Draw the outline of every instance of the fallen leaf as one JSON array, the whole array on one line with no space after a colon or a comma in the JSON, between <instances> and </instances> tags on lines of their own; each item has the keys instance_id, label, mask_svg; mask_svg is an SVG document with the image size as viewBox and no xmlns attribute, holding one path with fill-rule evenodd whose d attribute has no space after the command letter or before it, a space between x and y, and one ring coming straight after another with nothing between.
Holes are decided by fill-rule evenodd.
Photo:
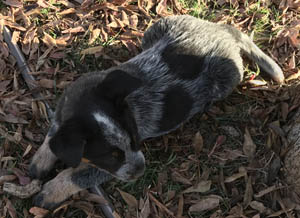
<instances>
[{"instance_id":1,"label":"fallen leaf","mask_svg":"<svg viewBox=\"0 0 300 218\"><path fill-rule=\"evenodd\" d=\"M91 44L94 42L95 42L95 40L99 37L101 30L97 28L98 29L94 29L91 34L90 37L88 44L90 45Z\"/></svg>"},{"instance_id":2,"label":"fallen leaf","mask_svg":"<svg viewBox=\"0 0 300 218\"><path fill-rule=\"evenodd\" d=\"M64 10L58 13L61 15L61 16L70 14L75 13L76 13L76 12L75 8L71 8Z\"/></svg>"},{"instance_id":3,"label":"fallen leaf","mask_svg":"<svg viewBox=\"0 0 300 218\"><path fill-rule=\"evenodd\" d=\"M22 7L23 5L23 3L17 0L4 0L3 3L5 3L7 5L14 7Z\"/></svg>"},{"instance_id":4,"label":"fallen leaf","mask_svg":"<svg viewBox=\"0 0 300 218\"><path fill-rule=\"evenodd\" d=\"M103 46L94 46L96 47L91 47L83 50L79 53L82 55L89 55L98 53L103 51Z\"/></svg>"},{"instance_id":5,"label":"fallen leaf","mask_svg":"<svg viewBox=\"0 0 300 218\"><path fill-rule=\"evenodd\" d=\"M63 34L68 33L74 33L85 32L85 29L81 26L77 26L79 27L72 28L62 31Z\"/></svg>"},{"instance_id":6,"label":"fallen leaf","mask_svg":"<svg viewBox=\"0 0 300 218\"><path fill-rule=\"evenodd\" d=\"M149 198L148 196L142 208L141 207L141 211L139 215L140 218L148 218L150 214L151 210L150 209L150 203Z\"/></svg>"},{"instance_id":7,"label":"fallen leaf","mask_svg":"<svg viewBox=\"0 0 300 218\"><path fill-rule=\"evenodd\" d=\"M211 180L207 180L209 181L201 181L195 186L190 187L183 191L182 193L187 193L196 192L203 193L209 191L212 183Z\"/></svg>"},{"instance_id":8,"label":"fallen leaf","mask_svg":"<svg viewBox=\"0 0 300 218\"><path fill-rule=\"evenodd\" d=\"M160 0L156 8L156 13L159 15L164 15L164 11L166 11L167 7L167 0Z\"/></svg>"},{"instance_id":9,"label":"fallen leaf","mask_svg":"<svg viewBox=\"0 0 300 218\"><path fill-rule=\"evenodd\" d=\"M34 215L40 217L38 218L42 218L46 216L49 212L48 210L41 208L37 207L34 207L30 208L29 212Z\"/></svg>"},{"instance_id":10,"label":"fallen leaf","mask_svg":"<svg viewBox=\"0 0 300 218\"><path fill-rule=\"evenodd\" d=\"M247 172L244 168L240 167L239 169L239 173L234 174L228 177L224 180L224 183L229 183L234 181L238 179L247 175Z\"/></svg>"},{"instance_id":11,"label":"fallen leaf","mask_svg":"<svg viewBox=\"0 0 300 218\"><path fill-rule=\"evenodd\" d=\"M207 210L211 210L219 206L220 200L220 198L216 197L208 197L206 198L201 200L189 207L189 212L199 212Z\"/></svg>"},{"instance_id":12,"label":"fallen leaf","mask_svg":"<svg viewBox=\"0 0 300 218\"><path fill-rule=\"evenodd\" d=\"M31 151L32 147L32 146L30 143L26 148L26 149L22 156L23 158Z\"/></svg>"},{"instance_id":13,"label":"fallen leaf","mask_svg":"<svg viewBox=\"0 0 300 218\"><path fill-rule=\"evenodd\" d=\"M13 170L12 170L14 174L18 177L19 181L20 184L22 185L26 185L30 183L31 181L29 177L25 176L25 175L21 170L17 168L13 168Z\"/></svg>"},{"instance_id":14,"label":"fallen leaf","mask_svg":"<svg viewBox=\"0 0 300 218\"><path fill-rule=\"evenodd\" d=\"M294 73L289 76L284 80L288 81L298 79L300 75L300 71L299 69L297 73Z\"/></svg>"},{"instance_id":15,"label":"fallen leaf","mask_svg":"<svg viewBox=\"0 0 300 218\"><path fill-rule=\"evenodd\" d=\"M191 183L188 179L184 177L176 171L173 171L171 175L171 176L173 180L174 181L187 185L191 185Z\"/></svg>"},{"instance_id":16,"label":"fallen leaf","mask_svg":"<svg viewBox=\"0 0 300 218\"><path fill-rule=\"evenodd\" d=\"M259 198L267 194L276 190L278 188L274 185L270 187L268 187L265 189L254 195L255 198Z\"/></svg>"},{"instance_id":17,"label":"fallen leaf","mask_svg":"<svg viewBox=\"0 0 300 218\"><path fill-rule=\"evenodd\" d=\"M119 189L117 189L120 193L124 201L126 202L129 207L137 209L138 207L138 203L135 197L134 196Z\"/></svg>"},{"instance_id":18,"label":"fallen leaf","mask_svg":"<svg viewBox=\"0 0 300 218\"><path fill-rule=\"evenodd\" d=\"M8 211L11 218L17 218L17 212L15 208L11 202L10 200L5 197L4 198L5 202L6 201L5 209L6 207Z\"/></svg>"},{"instance_id":19,"label":"fallen leaf","mask_svg":"<svg viewBox=\"0 0 300 218\"><path fill-rule=\"evenodd\" d=\"M17 177L14 175L1 175L0 178L0 185L4 184L3 183L12 181L16 179Z\"/></svg>"},{"instance_id":20,"label":"fallen leaf","mask_svg":"<svg viewBox=\"0 0 300 218\"><path fill-rule=\"evenodd\" d=\"M252 180L252 178L250 175L247 180L245 194L244 192L243 204L245 207L245 208L249 205L252 200L253 196Z\"/></svg>"},{"instance_id":21,"label":"fallen leaf","mask_svg":"<svg viewBox=\"0 0 300 218\"><path fill-rule=\"evenodd\" d=\"M247 83L253 86L262 86L267 85L267 82L265 81L253 79L254 80L251 80L247 81Z\"/></svg>"},{"instance_id":22,"label":"fallen leaf","mask_svg":"<svg viewBox=\"0 0 300 218\"><path fill-rule=\"evenodd\" d=\"M20 31L14 31L12 35L12 37L11 41L13 44L17 44L18 40L19 42L20 35Z\"/></svg>"},{"instance_id":23,"label":"fallen leaf","mask_svg":"<svg viewBox=\"0 0 300 218\"><path fill-rule=\"evenodd\" d=\"M54 87L54 81L49 79L42 79L38 81L39 85L44 88L49 88L50 89Z\"/></svg>"},{"instance_id":24,"label":"fallen leaf","mask_svg":"<svg viewBox=\"0 0 300 218\"><path fill-rule=\"evenodd\" d=\"M195 150L195 152L197 155L201 155L200 154L203 148L203 138L200 132L198 131L195 135L193 141L193 146Z\"/></svg>"},{"instance_id":25,"label":"fallen leaf","mask_svg":"<svg viewBox=\"0 0 300 218\"><path fill-rule=\"evenodd\" d=\"M250 207L260 212L260 213L264 213L268 210L267 209L264 205L263 203L256 201L251 201L249 205Z\"/></svg>"},{"instance_id":26,"label":"fallen leaf","mask_svg":"<svg viewBox=\"0 0 300 218\"><path fill-rule=\"evenodd\" d=\"M49 47L57 46L56 45L56 40L50 36L50 35L45 32L44 33L44 38L43 36L42 41Z\"/></svg>"},{"instance_id":27,"label":"fallen leaf","mask_svg":"<svg viewBox=\"0 0 300 218\"><path fill-rule=\"evenodd\" d=\"M245 131L244 137L243 150L244 154L250 159L252 159L254 157L256 150L256 146L253 141L249 132L248 128L246 126Z\"/></svg>"}]
</instances>

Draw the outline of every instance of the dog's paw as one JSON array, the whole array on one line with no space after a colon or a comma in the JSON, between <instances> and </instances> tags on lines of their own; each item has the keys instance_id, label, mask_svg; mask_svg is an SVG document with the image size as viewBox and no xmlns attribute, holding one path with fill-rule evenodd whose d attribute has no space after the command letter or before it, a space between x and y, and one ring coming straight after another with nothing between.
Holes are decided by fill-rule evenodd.
<instances>
[{"instance_id":1,"label":"dog's paw","mask_svg":"<svg viewBox=\"0 0 300 218\"><path fill-rule=\"evenodd\" d=\"M41 192L37 194L33 199L33 205L37 206L38 207L50 210L52 210L58 207L62 202L54 202L50 200L52 199L47 198L45 194Z\"/></svg>"},{"instance_id":2,"label":"dog's paw","mask_svg":"<svg viewBox=\"0 0 300 218\"><path fill-rule=\"evenodd\" d=\"M72 179L72 175L73 175L75 169L71 168L67 168L69 169L64 170L61 172L53 179L44 184L42 188L42 191L35 196L33 200L34 205L40 207L51 210L54 209L74 194L75 194L84 189L86 188L82 187L81 187L74 183Z\"/></svg>"},{"instance_id":3,"label":"dog's paw","mask_svg":"<svg viewBox=\"0 0 300 218\"><path fill-rule=\"evenodd\" d=\"M40 179L46 176L53 167L57 159L57 158L52 152L49 147L49 138L47 135L44 142L38 150L33 157L32 161L29 167L29 175L33 178Z\"/></svg>"}]
</instances>

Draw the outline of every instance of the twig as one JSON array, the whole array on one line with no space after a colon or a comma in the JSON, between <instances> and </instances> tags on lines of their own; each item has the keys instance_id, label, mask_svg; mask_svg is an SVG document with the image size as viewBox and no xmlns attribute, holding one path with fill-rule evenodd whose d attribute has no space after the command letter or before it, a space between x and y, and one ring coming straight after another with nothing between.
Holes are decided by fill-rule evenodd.
<instances>
[{"instance_id":1,"label":"twig","mask_svg":"<svg viewBox=\"0 0 300 218\"><path fill-rule=\"evenodd\" d=\"M13 44L11 39L12 39L10 31L5 25L4 27L4 39L8 46L12 54L16 59L18 66L25 81L30 90L35 89L37 88L37 84L33 76L29 74L31 72L26 62L24 57L17 44ZM99 204L103 212L107 218L115 218L114 214L114 210L111 204L107 205L103 204ZM108 199L107 196L101 186L97 187L98 186L94 186L91 190L93 192L98 195L107 199ZM47 114L50 119L52 119L54 114L48 103L46 101L42 101L44 104L46 108ZM39 93L34 93L32 94L35 99L43 99L43 96ZM10 190L11 184L7 184L8 190ZM34 192L30 192L31 195ZM33 190L36 191L36 189ZM36 184L35 187L37 186ZM20 190L23 191L25 190Z\"/></svg>"},{"instance_id":2,"label":"twig","mask_svg":"<svg viewBox=\"0 0 300 218\"><path fill-rule=\"evenodd\" d=\"M108 218L115 218L114 214L114 210L112 205L108 200L108 204L100 204L101 209L104 215ZM106 199L107 200L108 198L106 194L100 185L99 187L95 186L89 190L93 191L92 192Z\"/></svg>"},{"instance_id":3,"label":"twig","mask_svg":"<svg viewBox=\"0 0 300 218\"><path fill-rule=\"evenodd\" d=\"M19 67L21 74L30 90L35 89L37 88L37 84L33 76L29 74L31 72L24 58L24 57L17 44L12 43L12 39L10 31L5 25L3 29L4 39L8 46L10 50L10 51L16 59L18 67ZM44 104L46 108L48 117L51 119L52 118L54 114L48 103L46 101L42 101ZM33 97L41 99L42 97L40 93L32 93Z\"/></svg>"}]
</instances>

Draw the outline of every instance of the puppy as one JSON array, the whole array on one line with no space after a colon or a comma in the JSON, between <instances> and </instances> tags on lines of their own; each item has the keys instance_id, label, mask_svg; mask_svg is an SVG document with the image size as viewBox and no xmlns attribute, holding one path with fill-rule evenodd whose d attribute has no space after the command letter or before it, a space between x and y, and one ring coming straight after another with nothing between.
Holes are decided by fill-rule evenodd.
<instances>
[{"instance_id":1,"label":"puppy","mask_svg":"<svg viewBox=\"0 0 300 218\"><path fill-rule=\"evenodd\" d=\"M137 56L122 64L102 72L87 73L80 78L65 90L58 103L52 125L43 144L33 158L30 168L33 177L41 178L48 173L58 158L70 167L63 171L55 178L44 185L42 190L34 200L37 205L49 208L53 207L77 192L108 180L112 176L124 181L135 179L143 174L145 167L145 160L140 148L141 140L162 135L174 130L197 113L202 113L209 108L212 103L227 97L243 78L243 65L241 54L244 54L254 61L277 82L283 82L284 76L279 66L269 57L260 50L247 36L231 26L209 22L186 15L182 16L171 16L160 20L151 27L144 35L142 44L143 52Z\"/></svg>"}]
</instances>

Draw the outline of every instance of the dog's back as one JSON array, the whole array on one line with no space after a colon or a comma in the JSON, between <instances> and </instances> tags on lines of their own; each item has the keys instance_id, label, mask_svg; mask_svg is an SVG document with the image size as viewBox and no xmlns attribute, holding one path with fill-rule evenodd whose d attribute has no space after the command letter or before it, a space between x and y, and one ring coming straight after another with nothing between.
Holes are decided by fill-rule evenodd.
<instances>
[{"instance_id":1,"label":"dog's back","mask_svg":"<svg viewBox=\"0 0 300 218\"><path fill-rule=\"evenodd\" d=\"M196 113L205 111L213 102L224 98L229 95L235 86L243 79L243 62L241 57L241 53L245 53L256 62L277 81L283 82L283 73L277 64L260 50L247 36L231 26L216 24L189 16L184 16L173 16L161 19L150 28L144 35L142 47L145 51L126 63L135 66L136 70L133 72L128 72L143 80L144 86L130 95L127 99L130 103L138 125L141 138L145 138L157 136L165 133L177 128L182 122L190 118Z\"/></svg>"}]
</instances>

